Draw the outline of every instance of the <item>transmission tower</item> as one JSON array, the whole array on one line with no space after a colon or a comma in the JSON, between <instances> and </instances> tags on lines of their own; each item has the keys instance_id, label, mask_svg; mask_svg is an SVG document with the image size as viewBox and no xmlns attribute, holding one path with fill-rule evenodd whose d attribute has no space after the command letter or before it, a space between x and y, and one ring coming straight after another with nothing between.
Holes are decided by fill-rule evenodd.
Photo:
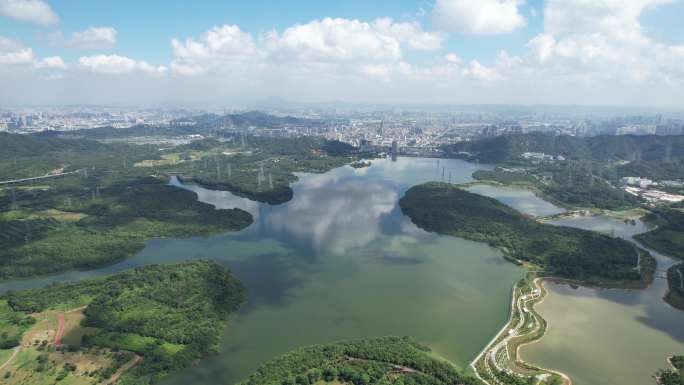
<instances>
[{"instance_id":1,"label":"transmission tower","mask_svg":"<svg viewBox=\"0 0 684 385\"><path fill-rule=\"evenodd\" d=\"M18 208L16 193L16 188L14 187L11 188L12 200L12 204L11 209L13 210L17 210Z\"/></svg>"}]
</instances>

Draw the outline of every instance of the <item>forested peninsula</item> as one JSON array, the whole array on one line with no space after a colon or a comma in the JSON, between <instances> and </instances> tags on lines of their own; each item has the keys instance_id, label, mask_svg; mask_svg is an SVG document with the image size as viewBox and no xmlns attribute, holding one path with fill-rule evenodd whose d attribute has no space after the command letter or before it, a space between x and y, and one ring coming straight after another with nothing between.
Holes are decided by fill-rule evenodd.
<instances>
[{"instance_id":1,"label":"forested peninsula","mask_svg":"<svg viewBox=\"0 0 684 385\"><path fill-rule=\"evenodd\" d=\"M637 269L640 251L627 241L580 229L543 224L526 217L495 199L471 193L450 184L432 182L412 187L399 202L402 211L418 226L428 231L451 235L489 244L502 250L505 255L513 260L527 262L540 266L548 274L595 284L619 284L623 283L642 284L652 279L652 266L646 267L651 259L646 253L642 253L642 269Z\"/></svg>"}]
</instances>

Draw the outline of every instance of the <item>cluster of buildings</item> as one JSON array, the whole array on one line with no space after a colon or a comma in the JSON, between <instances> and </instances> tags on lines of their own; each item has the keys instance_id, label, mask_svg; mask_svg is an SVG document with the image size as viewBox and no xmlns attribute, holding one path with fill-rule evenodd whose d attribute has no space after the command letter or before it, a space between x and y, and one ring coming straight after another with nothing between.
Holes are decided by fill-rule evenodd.
<instances>
[{"instance_id":1,"label":"cluster of buildings","mask_svg":"<svg viewBox=\"0 0 684 385\"><path fill-rule=\"evenodd\" d=\"M684 187L684 181L675 180L671 181L663 181L657 182L650 179L638 177L624 177L621 181L626 192L633 195L638 196L650 203L656 204L659 203L675 203L684 201L684 195L675 194L662 191L653 188L658 186L669 187Z\"/></svg>"},{"instance_id":2,"label":"cluster of buildings","mask_svg":"<svg viewBox=\"0 0 684 385\"><path fill-rule=\"evenodd\" d=\"M0 109L0 131L23 133L37 132L49 130L67 131L109 126L117 128L125 128L140 124L157 125L167 125L174 119L187 115L189 111L182 109L177 110L148 108L126 108L78 106L72 107L42 107L22 108L7 110Z\"/></svg>"},{"instance_id":3,"label":"cluster of buildings","mask_svg":"<svg viewBox=\"0 0 684 385\"><path fill-rule=\"evenodd\" d=\"M525 159L530 160L534 162L553 161L565 161L565 157L561 155L554 156L543 153L535 152L525 152L520 155Z\"/></svg>"}]
</instances>

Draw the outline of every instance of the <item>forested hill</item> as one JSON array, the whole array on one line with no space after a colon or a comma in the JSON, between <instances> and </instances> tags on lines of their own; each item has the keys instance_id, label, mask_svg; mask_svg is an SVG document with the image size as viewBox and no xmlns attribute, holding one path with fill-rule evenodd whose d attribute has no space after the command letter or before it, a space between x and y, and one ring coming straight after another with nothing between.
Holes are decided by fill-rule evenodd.
<instances>
[{"instance_id":1,"label":"forested hill","mask_svg":"<svg viewBox=\"0 0 684 385\"><path fill-rule=\"evenodd\" d=\"M179 125L189 122L195 123L197 127L205 129L220 128L247 128L251 127L262 128L277 128L286 125L302 125L307 126L320 124L320 120L307 119L288 116L277 116L258 111L249 111L243 113L220 115L212 114L208 114L176 120L171 125Z\"/></svg>"},{"instance_id":2,"label":"forested hill","mask_svg":"<svg viewBox=\"0 0 684 385\"><path fill-rule=\"evenodd\" d=\"M341 342L300 348L272 360L262 366L248 379L237 385L291 384L308 385L324 383L358 385L376 384L391 385L416 385L420 384L433 385L473 385L483 383L460 372L448 362L437 359L430 353L430 349L408 338L392 337Z\"/></svg>"},{"instance_id":3,"label":"forested hill","mask_svg":"<svg viewBox=\"0 0 684 385\"><path fill-rule=\"evenodd\" d=\"M46 287L10 293L0 300L6 300L12 310L24 316L33 313L51 310L77 309L85 305L84 318L81 324L85 329L78 327L73 332L84 336L80 344L72 346L69 350L86 353L95 349L107 349L113 352L131 351L143 357L142 362L124 375L119 382L125 384L147 385L158 381L170 373L192 365L199 359L215 352L229 317L245 299L246 293L240 281L221 265L207 261L196 261L172 265L151 265L125 271L108 277L67 283L56 283Z\"/></svg>"},{"instance_id":4,"label":"forested hill","mask_svg":"<svg viewBox=\"0 0 684 385\"><path fill-rule=\"evenodd\" d=\"M7 159L7 158L29 156L38 156L56 152L69 151L96 151L105 146L95 141L85 140L74 140L55 137L4 133L0 132L0 158Z\"/></svg>"},{"instance_id":5,"label":"forested hill","mask_svg":"<svg viewBox=\"0 0 684 385\"><path fill-rule=\"evenodd\" d=\"M525 217L515 210L492 198L471 193L449 184L432 182L412 187L399 202L402 211L418 226L426 230L486 243L503 250L507 256L539 265L551 274L598 283L614 284L618 281L646 281L652 279L645 268L640 272L634 269L638 262L637 250L627 241L580 229L543 224ZM642 261L651 260L645 256Z\"/></svg>"},{"instance_id":6,"label":"forested hill","mask_svg":"<svg viewBox=\"0 0 684 385\"><path fill-rule=\"evenodd\" d=\"M632 161L636 160L651 161L684 161L684 135L670 136L644 135L640 136L632 135L586 137L576 137L564 135L557 136L539 132L532 133L507 135L473 141L457 143L444 148L448 155L462 158L464 152L470 153L473 158L483 162L496 163L518 160L524 152L538 152L556 156L561 155L565 158L602 161L621 160Z\"/></svg>"}]
</instances>

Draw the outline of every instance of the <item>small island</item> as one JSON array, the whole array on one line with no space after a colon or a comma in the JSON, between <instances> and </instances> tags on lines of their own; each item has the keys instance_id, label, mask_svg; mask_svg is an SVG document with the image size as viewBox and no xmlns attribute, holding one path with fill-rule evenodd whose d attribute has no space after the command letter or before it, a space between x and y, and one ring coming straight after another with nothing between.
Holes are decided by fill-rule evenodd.
<instances>
[{"instance_id":1,"label":"small island","mask_svg":"<svg viewBox=\"0 0 684 385\"><path fill-rule=\"evenodd\" d=\"M507 258L518 263L529 263L541 267L546 274L597 285L622 286L643 286L652 279L652 257L638 250L629 242L587 230L543 224L527 217L494 199L469 192L450 184L432 182L412 187L399 202L401 209L416 225L425 230L486 243L501 250ZM636 269L641 261L642 269Z\"/></svg>"},{"instance_id":2,"label":"small island","mask_svg":"<svg viewBox=\"0 0 684 385\"><path fill-rule=\"evenodd\" d=\"M350 164L351 167L357 169L370 167L373 164L369 161L355 161Z\"/></svg>"},{"instance_id":3,"label":"small island","mask_svg":"<svg viewBox=\"0 0 684 385\"><path fill-rule=\"evenodd\" d=\"M2 342L4 349L14 348L13 354L1 363L0 375L4 384L51 384L62 381L81 384L94 383L112 384L116 382L145 385L155 383L169 374L193 364L198 360L217 351L219 339L224 329L228 318L245 299L245 288L226 268L213 262L199 261L172 265L152 265L119 273L108 277L71 283L54 284L44 288L9 293L0 299L0 326L4 332Z\"/></svg>"},{"instance_id":4,"label":"small island","mask_svg":"<svg viewBox=\"0 0 684 385\"><path fill-rule=\"evenodd\" d=\"M348 341L322 345L317 345L297 349L267 362L246 380L238 385L284 384L282 385L337 384L361 385L374 384L394 385L413 384L448 385L457 384L470 385L481 384L477 379L465 375L448 362L438 358L428 348L407 337L384 337L372 339Z\"/></svg>"}]
</instances>

